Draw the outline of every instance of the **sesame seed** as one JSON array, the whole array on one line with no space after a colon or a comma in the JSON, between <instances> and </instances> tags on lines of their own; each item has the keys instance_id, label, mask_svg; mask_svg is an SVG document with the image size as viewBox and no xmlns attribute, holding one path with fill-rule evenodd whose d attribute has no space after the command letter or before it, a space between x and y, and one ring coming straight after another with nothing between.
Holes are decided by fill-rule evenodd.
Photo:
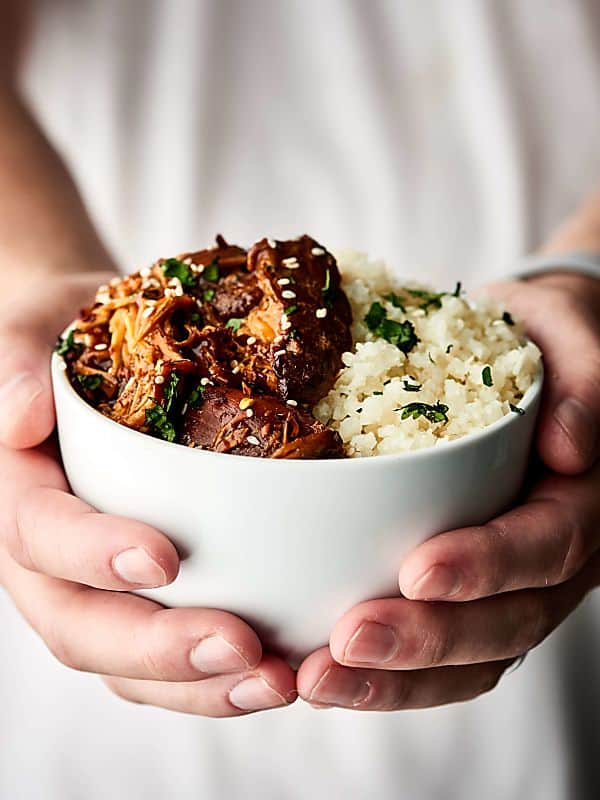
<instances>
[{"instance_id":1,"label":"sesame seed","mask_svg":"<svg viewBox=\"0 0 600 800\"><path fill-rule=\"evenodd\" d=\"M313 247L311 250L312 255L317 256L323 255L325 254L325 250L319 247Z\"/></svg>"},{"instance_id":2,"label":"sesame seed","mask_svg":"<svg viewBox=\"0 0 600 800\"><path fill-rule=\"evenodd\" d=\"M297 401L293 400L294 399L290 399L286 401L286 404L290 406L295 407L298 405Z\"/></svg>"},{"instance_id":3,"label":"sesame seed","mask_svg":"<svg viewBox=\"0 0 600 800\"><path fill-rule=\"evenodd\" d=\"M274 240L270 238L268 238L267 241L268 246L274 249L275 248L277 247L277 242Z\"/></svg>"},{"instance_id":4,"label":"sesame seed","mask_svg":"<svg viewBox=\"0 0 600 800\"><path fill-rule=\"evenodd\" d=\"M322 319L326 317L327 315L327 309L325 308L320 308L316 310L315 314L317 318Z\"/></svg>"},{"instance_id":5,"label":"sesame seed","mask_svg":"<svg viewBox=\"0 0 600 800\"><path fill-rule=\"evenodd\" d=\"M232 374L238 374L240 370L240 368L241 367L237 366L236 367L232 369Z\"/></svg>"},{"instance_id":6,"label":"sesame seed","mask_svg":"<svg viewBox=\"0 0 600 800\"><path fill-rule=\"evenodd\" d=\"M287 354L285 349L280 349L282 350L279 350L274 353L274 357L276 357Z\"/></svg>"},{"instance_id":7,"label":"sesame seed","mask_svg":"<svg viewBox=\"0 0 600 800\"><path fill-rule=\"evenodd\" d=\"M144 309L142 313L142 317L145 318L149 317L154 311L154 307L152 306L148 306L148 307Z\"/></svg>"},{"instance_id":8,"label":"sesame seed","mask_svg":"<svg viewBox=\"0 0 600 800\"><path fill-rule=\"evenodd\" d=\"M277 283L281 286L289 285L290 283L290 279L285 277L277 280Z\"/></svg>"},{"instance_id":9,"label":"sesame seed","mask_svg":"<svg viewBox=\"0 0 600 800\"><path fill-rule=\"evenodd\" d=\"M296 298L296 294L294 291L290 290L284 290L282 293L282 297L285 299L291 299Z\"/></svg>"},{"instance_id":10,"label":"sesame seed","mask_svg":"<svg viewBox=\"0 0 600 800\"><path fill-rule=\"evenodd\" d=\"M203 386L210 384L210 379L206 377L203 377L202 379L201 377L200 384Z\"/></svg>"},{"instance_id":11,"label":"sesame seed","mask_svg":"<svg viewBox=\"0 0 600 800\"><path fill-rule=\"evenodd\" d=\"M298 259L294 256L290 256L282 259L281 263L285 266L289 267L298 263Z\"/></svg>"},{"instance_id":12,"label":"sesame seed","mask_svg":"<svg viewBox=\"0 0 600 800\"><path fill-rule=\"evenodd\" d=\"M188 403L185 403L183 407L182 406L181 414L183 417L187 411L188 407Z\"/></svg>"},{"instance_id":13,"label":"sesame seed","mask_svg":"<svg viewBox=\"0 0 600 800\"><path fill-rule=\"evenodd\" d=\"M254 435L249 435L246 440L249 444L257 446L260 446L260 442L257 437L253 436Z\"/></svg>"},{"instance_id":14,"label":"sesame seed","mask_svg":"<svg viewBox=\"0 0 600 800\"><path fill-rule=\"evenodd\" d=\"M234 359L232 361L231 359L230 365L233 369L234 368L238 366L238 361Z\"/></svg>"},{"instance_id":15,"label":"sesame seed","mask_svg":"<svg viewBox=\"0 0 600 800\"><path fill-rule=\"evenodd\" d=\"M154 380L154 383L159 385L163 383L164 383L165 378L161 375L157 375Z\"/></svg>"},{"instance_id":16,"label":"sesame seed","mask_svg":"<svg viewBox=\"0 0 600 800\"><path fill-rule=\"evenodd\" d=\"M249 345L255 344L257 340L256 337L252 336L251 336L247 338L246 344Z\"/></svg>"},{"instance_id":17,"label":"sesame seed","mask_svg":"<svg viewBox=\"0 0 600 800\"><path fill-rule=\"evenodd\" d=\"M175 296L175 290L167 287L164 291L164 296L167 297L171 297Z\"/></svg>"},{"instance_id":18,"label":"sesame seed","mask_svg":"<svg viewBox=\"0 0 600 800\"><path fill-rule=\"evenodd\" d=\"M182 286L180 285L175 288L175 296L183 296L184 292Z\"/></svg>"},{"instance_id":19,"label":"sesame seed","mask_svg":"<svg viewBox=\"0 0 600 800\"><path fill-rule=\"evenodd\" d=\"M94 350L99 351L103 351L108 349L108 345L105 343L99 343L94 346Z\"/></svg>"},{"instance_id":20,"label":"sesame seed","mask_svg":"<svg viewBox=\"0 0 600 800\"><path fill-rule=\"evenodd\" d=\"M193 265L192 264L192 259L193 258L189 257L185 259L184 259L183 263L189 266Z\"/></svg>"},{"instance_id":21,"label":"sesame seed","mask_svg":"<svg viewBox=\"0 0 600 800\"><path fill-rule=\"evenodd\" d=\"M293 262L289 263L285 265L287 269L291 269L290 270L294 269L298 269L300 266L300 265L296 260Z\"/></svg>"},{"instance_id":22,"label":"sesame seed","mask_svg":"<svg viewBox=\"0 0 600 800\"><path fill-rule=\"evenodd\" d=\"M281 329L285 331L291 328L291 322L288 322L290 321L286 319L285 323L283 320L281 323Z\"/></svg>"},{"instance_id":23,"label":"sesame seed","mask_svg":"<svg viewBox=\"0 0 600 800\"><path fill-rule=\"evenodd\" d=\"M250 408L249 407L246 411L246 415L248 418L252 417L254 413L252 409Z\"/></svg>"},{"instance_id":24,"label":"sesame seed","mask_svg":"<svg viewBox=\"0 0 600 800\"><path fill-rule=\"evenodd\" d=\"M140 276L145 279L149 277L151 273L151 269L149 267L145 267L141 269L140 270Z\"/></svg>"}]
</instances>

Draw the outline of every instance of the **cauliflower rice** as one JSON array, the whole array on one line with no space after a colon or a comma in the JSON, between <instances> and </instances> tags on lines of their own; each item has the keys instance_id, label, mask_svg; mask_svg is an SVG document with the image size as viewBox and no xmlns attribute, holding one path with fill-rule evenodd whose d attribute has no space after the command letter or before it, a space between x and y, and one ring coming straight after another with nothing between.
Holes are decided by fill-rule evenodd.
<instances>
[{"instance_id":1,"label":"cauliflower rice","mask_svg":"<svg viewBox=\"0 0 600 800\"><path fill-rule=\"evenodd\" d=\"M518 413L518 404L539 371L541 354L537 346L525 338L522 324L513 320L498 303L488 300L471 303L461 296L431 294L430 288L392 278L384 262L369 260L364 254L341 253L338 257L343 287L352 306L354 350L343 355L344 364L331 391L316 406L313 412L320 421L338 431L350 456L368 456L397 453L429 447L482 429L509 413ZM405 354L400 347L371 331L364 320L375 302L387 313L387 319L402 323L409 320L419 341Z\"/></svg>"}]
</instances>

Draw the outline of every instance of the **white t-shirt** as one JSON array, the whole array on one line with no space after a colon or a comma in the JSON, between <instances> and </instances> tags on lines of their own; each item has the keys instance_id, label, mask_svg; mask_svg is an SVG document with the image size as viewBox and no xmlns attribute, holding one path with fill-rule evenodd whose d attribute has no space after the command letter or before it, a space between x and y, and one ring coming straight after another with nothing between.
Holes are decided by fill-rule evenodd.
<instances>
[{"instance_id":1,"label":"white t-shirt","mask_svg":"<svg viewBox=\"0 0 600 800\"><path fill-rule=\"evenodd\" d=\"M470 287L513 267L517 258L540 241L600 177L600 7L586 0L257 0L128 0L46 0L37 8L35 34L25 78L34 109L73 170L100 227L125 269L208 242L217 231L245 245L266 233L282 238L308 232L332 247L357 247L388 258L399 272L451 287L458 278ZM491 694L470 703L439 709L388 714L313 710L300 702L290 709L229 720L208 720L127 704L109 694L95 677L71 672L55 662L4 596L0 594L0 797L10 800L152 800L192 798L238 800L363 800L552 800L597 798L600 783L597 735L600 725L600 607L593 597Z\"/></svg>"}]
</instances>

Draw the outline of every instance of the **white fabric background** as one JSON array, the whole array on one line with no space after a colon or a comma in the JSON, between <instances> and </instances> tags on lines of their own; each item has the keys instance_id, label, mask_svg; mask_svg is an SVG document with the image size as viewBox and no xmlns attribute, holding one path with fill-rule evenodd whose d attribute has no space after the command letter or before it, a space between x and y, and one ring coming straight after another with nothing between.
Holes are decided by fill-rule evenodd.
<instances>
[{"instance_id":1,"label":"white fabric background","mask_svg":"<svg viewBox=\"0 0 600 800\"><path fill-rule=\"evenodd\" d=\"M451 287L458 278L471 286L503 271L551 230L600 176L600 9L592 0L403 0L252 0L185 1L49 0L40 3L25 83L35 109L73 169L103 233L126 269L206 242L218 231L243 244L265 233L282 237L307 231L331 246L351 246L385 256L402 272ZM594 752L600 714L598 602L590 602L489 696L463 706L387 715L313 711L306 706L235 720L203 720L125 704L108 694L96 678L68 671L53 660L4 597L0 595L0 797L49 800L282 799L522 800L595 799L600 780Z\"/></svg>"}]
</instances>

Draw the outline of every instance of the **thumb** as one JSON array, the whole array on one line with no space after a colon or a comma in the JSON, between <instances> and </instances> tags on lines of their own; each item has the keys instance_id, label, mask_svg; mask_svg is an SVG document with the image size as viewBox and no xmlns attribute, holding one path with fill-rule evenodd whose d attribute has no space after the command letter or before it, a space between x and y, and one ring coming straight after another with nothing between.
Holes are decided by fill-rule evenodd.
<instances>
[{"instance_id":1,"label":"thumb","mask_svg":"<svg viewBox=\"0 0 600 800\"><path fill-rule=\"evenodd\" d=\"M544 360L545 376L544 394L538 427L537 446L541 458L550 469L563 474L572 475L583 472L594 464L600 454L600 301L599 283L592 282L587 292L575 293L560 287L531 282L496 284L487 289L489 294L505 302L510 311L525 321L527 333L541 348Z\"/></svg>"},{"instance_id":2,"label":"thumb","mask_svg":"<svg viewBox=\"0 0 600 800\"><path fill-rule=\"evenodd\" d=\"M49 366L51 349L45 342L30 339L24 334L9 335L5 333L0 333L0 444L16 449L28 448L38 445L50 435L55 425L55 418Z\"/></svg>"}]
</instances>

